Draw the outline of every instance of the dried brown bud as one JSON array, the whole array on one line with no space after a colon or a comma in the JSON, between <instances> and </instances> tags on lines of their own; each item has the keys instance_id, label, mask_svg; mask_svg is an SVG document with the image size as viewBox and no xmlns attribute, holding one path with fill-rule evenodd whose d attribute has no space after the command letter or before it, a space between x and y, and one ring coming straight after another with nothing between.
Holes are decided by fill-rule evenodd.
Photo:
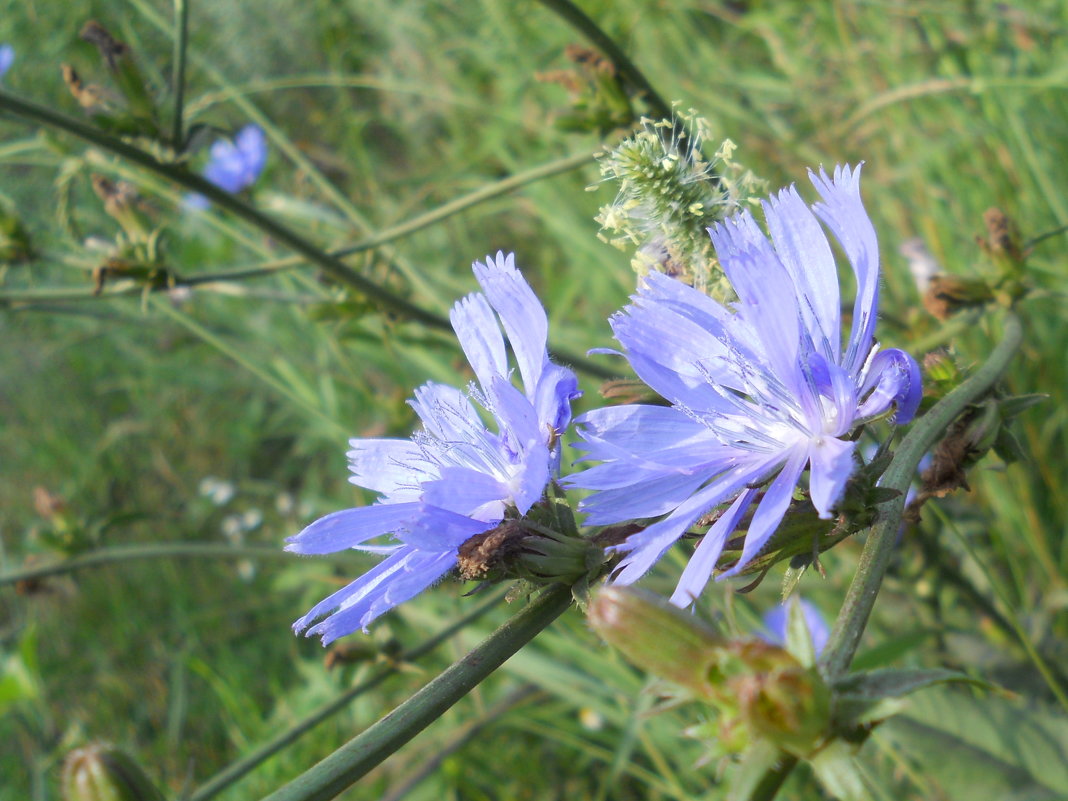
<instances>
[{"instance_id":1,"label":"dried brown bud","mask_svg":"<svg viewBox=\"0 0 1068 801\"><path fill-rule=\"evenodd\" d=\"M502 567L507 559L518 552L528 535L521 522L516 520L505 520L494 528L473 536L460 545L457 560L460 577L465 580L474 580L486 578L490 573Z\"/></svg>"},{"instance_id":2,"label":"dried brown bud","mask_svg":"<svg viewBox=\"0 0 1068 801\"><path fill-rule=\"evenodd\" d=\"M95 45L98 49L102 58L112 71L117 70L119 60L129 53L129 46L114 38L109 31L96 21L90 19L83 27L79 35L81 39Z\"/></svg>"}]
</instances>

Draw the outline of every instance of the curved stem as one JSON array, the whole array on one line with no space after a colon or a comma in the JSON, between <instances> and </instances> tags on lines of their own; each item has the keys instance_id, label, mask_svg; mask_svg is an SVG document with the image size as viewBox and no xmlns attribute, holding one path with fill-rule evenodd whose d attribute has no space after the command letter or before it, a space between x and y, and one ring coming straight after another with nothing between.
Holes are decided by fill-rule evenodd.
<instances>
[{"instance_id":1,"label":"curved stem","mask_svg":"<svg viewBox=\"0 0 1068 801\"><path fill-rule=\"evenodd\" d=\"M570 586L556 585L545 590L540 596L467 655L439 675L388 715L288 784L266 797L263 801L324 801L335 797L396 751L450 708L567 609L572 601Z\"/></svg>"},{"instance_id":2,"label":"curved stem","mask_svg":"<svg viewBox=\"0 0 1068 801\"><path fill-rule=\"evenodd\" d=\"M879 505L877 522L870 530L853 580L820 661L821 671L830 682L847 672L862 636L895 546L907 489L923 456L940 438L955 418L971 404L985 396L1000 378L1022 342L1022 327L1018 318L1010 312L1006 317L1002 339L982 367L947 395L916 422L903 440L887 470L880 481L880 486L899 491L900 495Z\"/></svg>"},{"instance_id":3,"label":"curved stem","mask_svg":"<svg viewBox=\"0 0 1068 801\"><path fill-rule=\"evenodd\" d=\"M330 255L238 197L217 187L205 179L180 166L162 162L149 153L72 118L35 103L19 98L0 90L0 110L7 110L38 123L62 130L109 151L169 179L191 191L202 195L218 206L249 222L285 246L295 251L336 279L358 290L390 311L396 312L434 328L450 330L452 325L445 316L424 309L379 286L334 256Z\"/></svg>"},{"instance_id":4,"label":"curved stem","mask_svg":"<svg viewBox=\"0 0 1068 801\"><path fill-rule=\"evenodd\" d=\"M292 555L274 546L235 546L223 544L185 542L144 545L118 546L97 550L56 562L17 569L0 574L0 586L38 579L98 566L133 560L165 558L216 558L229 559L252 558L281 558L292 559Z\"/></svg>"},{"instance_id":5,"label":"curved stem","mask_svg":"<svg viewBox=\"0 0 1068 801\"><path fill-rule=\"evenodd\" d=\"M505 593L498 593L454 623L413 648L405 651L395 658L394 662L320 707L298 723L222 770L191 793L185 801L207 801L246 775L269 758L350 704L355 698L376 687L399 670L399 666L416 660L429 653L462 629L482 616L503 599Z\"/></svg>"},{"instance_id":6,"label":"curved stem","mask_svg":"<svg viewBox=\"0 0 1068 801\"><path fill-rule=\"evenodd\" d=\"M550 9L583 35L613 63L621 79L633 89L643 94L651 116L660 119L672 119L672 109L656 91L644 75L614 41L588 16L570 0L538 0Z\"/></svg>"}]
</instances>

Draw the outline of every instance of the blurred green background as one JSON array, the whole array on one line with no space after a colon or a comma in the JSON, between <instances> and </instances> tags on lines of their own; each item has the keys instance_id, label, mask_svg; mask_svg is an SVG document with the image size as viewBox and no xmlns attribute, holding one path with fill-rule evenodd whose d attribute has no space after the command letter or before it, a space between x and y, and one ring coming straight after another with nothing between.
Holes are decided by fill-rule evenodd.
<instances>
[{"instance_id":1,"label":"blurred green background","mask_svg":"<svg viewBox=\"0 0 1068 801\"><path fill-rule=\"evenodd\" d=\"M191 292L92 298L92 271L119 230L90 187L93 172L136 185L154 225L165 225L166 263L182 277L260 265L291 255L249 225L221 213L186 210L180 188L63 134L42 132L8 115L0 117L0 207L25 223L38 259L0 267L0 569L101 548L166 541L261 547L250 557L121 562L0 590L0 799L57 798L59 763L72 747L103 739L129 750L171 797L191 792L233 761L386 665L401 670L218 796L256 799L315 762L393 707L511 613L504 603L429 656L397 666L396 650L417 644L482 602L448 582L342 643L327 662L317 642L294 638L288 625L317 600L374 562L372 558L300 559L279 554L282 540L321 514L371 500L346 483L346 436L408 436L414 420L404 401L423 380L463 381L464 362L450 336L384 315L303 263L261 279L211 285ZM582 8L619 42L664 97L697 109L773 189L795 181L808 198L807 167L864 161L864 199L882 240L884 344L907 347L940 338L942 324L923 311L901 244L918 236L945 272L981 276L990 266L977 244L987 207L1004 208L1028 240L1068 223L1068 8L1062 2L581 2ZM270 159L253 201L323 247L342 247L521 171L600 148L602 139L553 124L570 111L568 91L538 75L576 68L564 51L581 37L539 2L241 2L191 3L187 108L192 120L231 129L256 121L269 133ZM906 533L859 657L863 665L943 665L975 671L1019 694L1017 700L930 691L865 745L866 768L876 798L1056 798L1068 793L1062 762L1068 728L1035 664L1068 659L1068 493L1064 236L1038 242L1027 263L1033 293L1021 306L1029 334L1006 388L1051 396L1022 417L1017 431L1029 459L1009 467L990 457L971 474L972 489L927 508L922 525ZM574 610L345 798L476 799L678 799L723 797L715 763L696 767L704 748L681 734L705 714L691 705L663 709L656 686L598 643ZM469 262L499 249L511 250L550 312L552 342L573 353L610 344L606 320L635 286L628 256L597 240L594 214L614 196L591 162L487 201L348 262L362 273L438 314L475 287ZM2 0L0 38L17 49L4 88L76 116L80 111L61 81L60 62L106 84L96 53L77 33L92 18L130 45L148 78L163 87L170 70L173 7L159 0L56 3ZM749 596L714 585L700 602L700 613L746 633L777 600L781 565ZM807 574L800 590L833 618L860 549L850 540L825 556L826 580ZM997 321L982 319L945 336L962 369L980 362L998 336ZM668 592L685 558L679 549L644 584ZM799 770L784 797L822 797L808 774ZM585 378L582 409L598 403L597 380Z\"/></svg>"}]
</instances>

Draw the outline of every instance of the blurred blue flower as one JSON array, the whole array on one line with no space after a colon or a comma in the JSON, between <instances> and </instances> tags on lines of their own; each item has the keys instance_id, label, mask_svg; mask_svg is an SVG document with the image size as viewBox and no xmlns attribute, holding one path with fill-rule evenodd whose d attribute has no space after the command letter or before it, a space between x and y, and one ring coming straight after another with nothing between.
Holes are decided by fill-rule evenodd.
<instances>
[{"instance_id":1,"label":"blurred blue flower","mask_svg":"<svg viewBox=\"0 0 1068 801\"><path fill-rule=\"evenodd\" d=\"M435 583L456 565L458 547L473 535L492 529L507 516L524 515L540 498L559 467L558 436L571 422L570 401L578 396L577 379L570 370L551 363L546 352L547 320L541 304L514 265L514 256L499 254L472 266L482 290L459 301L450 312L453 327L478 380L465 391L431 382L417 390L411 404L424 425L411 439L351 439L350 482L382 494L375 504L329 514L288 540L287 550L302 554L323 554L350 548L384 554L388 557L352 583L320 602L294 625L294 630L321 636L324 645L361 627ZM523 390L513 386L502 325L518 367ZM486 426L475 404L493 420L495 431ZM368 544L372 539L392 534L388 544ZM312 626L313 621L332 612L331 616Z\"/></svg>"},{"instance_id":2,"label":"blurred blue flower","mask_svg":"<svg viewBox=\"0 0 1068 801\"><path fill-rule=\"evenodd\" d=\"M603 462L569 478L569 485L596 490L583 505L589 524L600 525L667 515L614 548L624 554L613 580L628 585L641 577L692 526L726 502L688 562L671 600L680 607L690 604L706 586L727 540L746 512L753 508L740 559L720 577L736 574L760 552L783 518L806 466L810 499L822 517L829 518L854 467L852 432L862 423L895 407L897 423L912 419L921 395L919 368L911 356L898 349L879 350L874 340L879 280L877 236L860 200L859 168L838 167L832 180L823 172L809 175L823 200L809 209L792 186L763 203L770 241L747 211L709 229L717 255L739 299L726 306L689 286L661 274L649 273L631 305L611 319L612 328L637 376L673 404L666 406L630 405L593 410L576 421L587 458ZM858 288L849 338L842 349L839 278L831 247L817 217L834 233L852 267Z\"/></svg>"},{"instance_id":3,"label":"blurred blue flower","mask_svg":"<svg viewBox=\"0 0 1068 801\"><path fill-rule=\"evenodd\" d=\"M823 651L830 634L830 629L822 614L813 603L793 595L788 601L769 610L763 617L765 631L759 635L767 642L784 648L786 644L788 623L790 610L793 604L800 604L807 628L811 636L814 649L817 656Z\"/></svg>"},{"instance_id":4,"label":"blurred blue flower","mask_svg":"<svg viewBox=\"0 0 1068 801\"><path fill-rule=\"evenodd\" d=\"M0 78L2 78L12 65L15 57L14 48L9 44L0 44Z\"/></svg>"},{"instance_id":5,"label":"blurred blue flower","mask_svg":"<svg viewBox=\"0 0 1068 801\"><path fill-rule=\"evenodd\" d=\"M267 156L267 146L265 134L261 128L250 123L239 130L232 141L224 139L217 140L211 147L209 161L203 172L203 177L213 184L230 193L237 193L252 185L258 178L265 167ZM187 197L185 202L196 208L205 208L210 205L208 200L201 195L195 194Z\"/></svg>"}]
</instances>

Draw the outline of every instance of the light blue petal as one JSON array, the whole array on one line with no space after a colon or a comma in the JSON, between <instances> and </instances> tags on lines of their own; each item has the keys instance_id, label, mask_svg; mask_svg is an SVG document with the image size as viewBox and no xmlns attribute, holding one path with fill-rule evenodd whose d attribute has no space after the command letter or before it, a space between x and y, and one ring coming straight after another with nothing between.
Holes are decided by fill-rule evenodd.
<instances>
[{"instance_id":1,"label":"light blue petal","mask_svg":"<svg viewBox=\"0 0 1068 801\"><path fill-rule=\"evenodd\" d=\"M370 539L397 531L418 515L420 506L417 502L416 503L378 504L334 512L314 522L298 534L287 539L286 551L303 554L325 554L358 547Z\"/></svg>"},{"instance_id":2,"label":"light blue petal","mask_svg":"<svg viewBox=\"0 0 1068 801\"><path fill-rule=\"evenodd\" d=\"M571 401L581 397L582 393L578 388L577 376L568 368L549 363L543 371L534 393L532 400L538 421L545 427L560 435L569 427L571 419Z\"/></svg>"},{"instance_id":3,"label":"light blue petal","mask_svg":"<svg viewBox=\"0 0 1068 801\"><path fill-rule=\"evenodd\" d=\"M15 57L14 48L9 44L4 44L0 46L0 79L9 70L13 63Z\"/></svg>"},{"instance_id":4,"label":"light blue petal","mask_svg":"<svg viewBox=\"0 0 1068 801\"><path fill-rule=\"evenodd\" d=\"M748 213L730 219L710 229L717 255L738 296L737 312L752 330L759 336L765 361L764 369L768 370L797 395L803 389L798 359L801 343L801 323L797 291L788 272L760 234L763 245L753 244L753 238L742 234L752 223ZM760 369L761 364L753 363L754 369Z\"/></svg>"},{"instance_id":5,"label":"light blue petal","mask_svg":"<svg viewBox=\"0 0 1068 801\"><path fill-rule=\"evenodd\" d=\"M520 515L526 514L533 505L542 498L545 488L548 483L555 465L552 455L546 443L541 441L528 444L522 458L522 469L511 479L512 502Z\"/></svg>"},{"instance_id":6,"label":"light blue petal","mask_svg":"<svg viewBox=\"0 0 1068 801\"><path fill-rule=\"evenodd\" d=\"M789 455L783 468L772 482L757 507L745 536L742 554L734 567L717 577L721 579L736 575L759 553L782 521L808 457L807 449L798 446Z\"/></svg>"},{"instance_id":7,"label":"light blue petal","mask_svg":"<svg viewBox=\"0 0 1068 801\"><path fill-rule=\"evenodd\" d=\"M612 579L613 583L629 584L641 578L674 542L704 514L733 496L749 483L753 483L767 471L768 465L766 459L738 467L724 474L686 500L667 518L631 536L614 550L629 552L617 568L617 572Z\"/></svg>"},{"instance_id":8,"label":"light blue petal","mask_svg":"<svg viewBox=\"0 0 1068 801\"><path fill-rule=\"evenodd\" d=\"M335 613L307 631L307 636L320 635L324 646L340 637L360 629L367 630L367 626L376 618L431 586L443 577L456 563L455 553L428 553L406 548L394 554L351 584L318 605L293 626L298 631L304 628L313 620L333 607L338 607Z\"/></svg>"},{"instance_id":9,"label":"light blue petal","mask_svg":"<svg viewBox=\"0 0 1068 801\"><path fill-rule=\"evenodd\" d=\"M548 427L540 422L530 400L514 386L502 378L495 378L488 387L491 403L491 410L499 421L501 436L511 447L514 453L518 454L529 442L548 441L550 434Z\"/></svg>"},{"instance_id":10,"label":"light blue petal","mask_svg":"<svg viewBox=\"0 0 1068 801\"><path fill-rule=\"evenodd\" d=\"M546 349L548 324L545 312L533 291L514 265L514 254L498 252L495 258L487 257L485 263L475 262L473 266L474 273L490 303L499 315L514 353L527 396L532 399L543 370L548 363Z\"/></svg>"},{"instance_id":11,"label":"light blue petal","mask_svg":"<svg viewBox=\"0 0 1068 801\"><path fill-rule=\"evenodd\" d=\"M235 145L242 158L245 173L246 185L250 185L257 179L264 168L267 158L267 142L265 133L260 127L254 124L250 124L243 127L235 137Z\"/></svg>"},{"instance_id":12,"label":"light blue petal","mask_svg":"<svg viewBox=\"0 0 1068 801\"><path fill-rule=\"evenodd\" d=\"M509 488L496 477L474 469L465 467L443 467L440 472L440 479L424 483L422 499L428 505L484 521L498 522L503 516L505 502L510 496Z\"/></svg>"},{"instance_id":13,"label":"light blue petal","mask_svg":"<svg viewBox=\"0 0 1068 801\"><path fill-rule=\"evenodd\" d=\"M882 413L892 404L896 404L895 424L905 424L913 419L922 398L922 380L920 368L910 354L898 349L880 350L871 361L860 392L864 399L858 411L858 417L871 417Z\"/></svg>"},{"instance_id":14,"label":"light blue petal","mask_svg":"<svg viewBox=\"0 0 1068 801\"><path fill-rule=\"evenodd\" d=\"M836 363L840 357L840 290L836 264L823 230L794 187L790 187L763 203L768 228L773 238L775 249L798 291L801 316L805 327L818 351L828 360Z\"/></svg>"},{"instance_id":15,"label":"light blue petal","mask_svg":"<svg viewBox=\"0 0 1068 801\"><path fill-rule=\"evenodd\" d=\"M393 503L418 499L420 494L419 483L437 477L438 466L429 460L422 448L410 440L384 439L350 439L351 450L347 454L352 475L350 482L358 486L384 494Z\"/></svg>"},{"instance_id":16,"label":"light blue petal","mask_svg":"<svg viewBox=\"0 0 1068 801\"><path fill-rule=\"evenodd\" d=\"M825 646L830 634L828 624L816 606L807 600L793 595L786 603L775 606L762 617L766 632L761 635L764 640L774 645L785 647L790 608L799 602L810 635L815 653L819 655Z\"/></svg>"},{"instance_id":17,"label":"light blue petal","mask_svg":"<svg viewBox=\"0 0 1068 801\"><path fill-rule=\"evenodd\" d=\"M472 294L454 304L450 317L456 336L484 391L488 392L494 378L507 376L509 372L504 340L497 318L484 296L480 294Z\"/></svg>"},{"instance_id":18,"label":"light blue petal","mask_svg":"<svg viewBox=\"0 0 1068 801\"><path fill-rule=\"evenodd\" d=\"M663 475L646 478L637 483L633 481L624 487L601 490L580 503L579 509L586 515L585 521L587 525L607 525L633 519L656 517L676 509L710 479L710 473L693 475ZM573 487L585 485L572 483Z\"/></svg>"},{"instance_id":19,"label":"light blue petal","mask_svg":"<svg viewBox=\"0 0 1068 801\"><path fill-rule=\"evenodd\" d=\"M823 437L812 442L809 449L810 471L810 479L809 484L811 500L821 518L828 519L855 467L853 455L857 443L830 437Z\"/></svg>"},{"instance_id":20,"label":"light blue petal","mask_svg":"<svg viewBox=\"0 0 1068 801\"><path fill-rule=\"evenodd\" d=\"M485 522L439 508L423 504L418 517L407 529L396 536L405 543L425 552L456 553L457 548L468 539L497 525L497 521Z\"/></svg>"},{"instance_id":21,"label":"light blue petal","mask_svg":"<svg viewBox=\"0 0 1068 801\"><path fill-rule=\"evenodd\" d=\"M846 353L839 363L848 369L854 378L858 378L874 342L879 283L879 255L876 233L863 205L859 185L861 165L852 170L848 165L835 167L833 180L821 168L818 175L810 172L810 179L824 200L814 205L813 210L827 224L842 246L853 269L857 282L857 295L855 300L852 326Z\"/></svg>"},{"instance_id":22,"label":"light blue petal","mask_svg":"<svg viewBox=\"0 0 1068 801\"><path fill-rule=\"evenodd\" d=\"M671 603L684 608L689 606L701 593L709 581L726 542L758 492L756 489L749 489L742 492L727 510L723 512L704 536L689 560L670 599Z\"/></svg>"},{"instance_id":23,"label":"light blue petal","mask_svg":"<svg viewBox=\"0 0 1068 801\"><path fill-rule=\"evenodd\" d=\"M589 445L581 443L575 446L590 451L589 458L602 459L607 455L598 449L598 443L604 441L611 444L611 456L619 455L617 449L624 453L643 454L702 440L710 434L707 428L678 408L637 404L628 404L591 410L576 419L576 428L581 438L591 441Z\"/></svg>"},{"instance_id":24,"label":"light blue petal","mask_svg":"<svg viewBox=\"0 0 1068 801\"><path fill-rule=\"evenodd\" d=\"M485 431L485 427L473 405L463 392L453 387L432 382L428 382L414 391L414 398L408 402L420 418L427 432L435 438L444 442L474 442L477 438L476 433Z\"/></svg>"}]
</instances>

